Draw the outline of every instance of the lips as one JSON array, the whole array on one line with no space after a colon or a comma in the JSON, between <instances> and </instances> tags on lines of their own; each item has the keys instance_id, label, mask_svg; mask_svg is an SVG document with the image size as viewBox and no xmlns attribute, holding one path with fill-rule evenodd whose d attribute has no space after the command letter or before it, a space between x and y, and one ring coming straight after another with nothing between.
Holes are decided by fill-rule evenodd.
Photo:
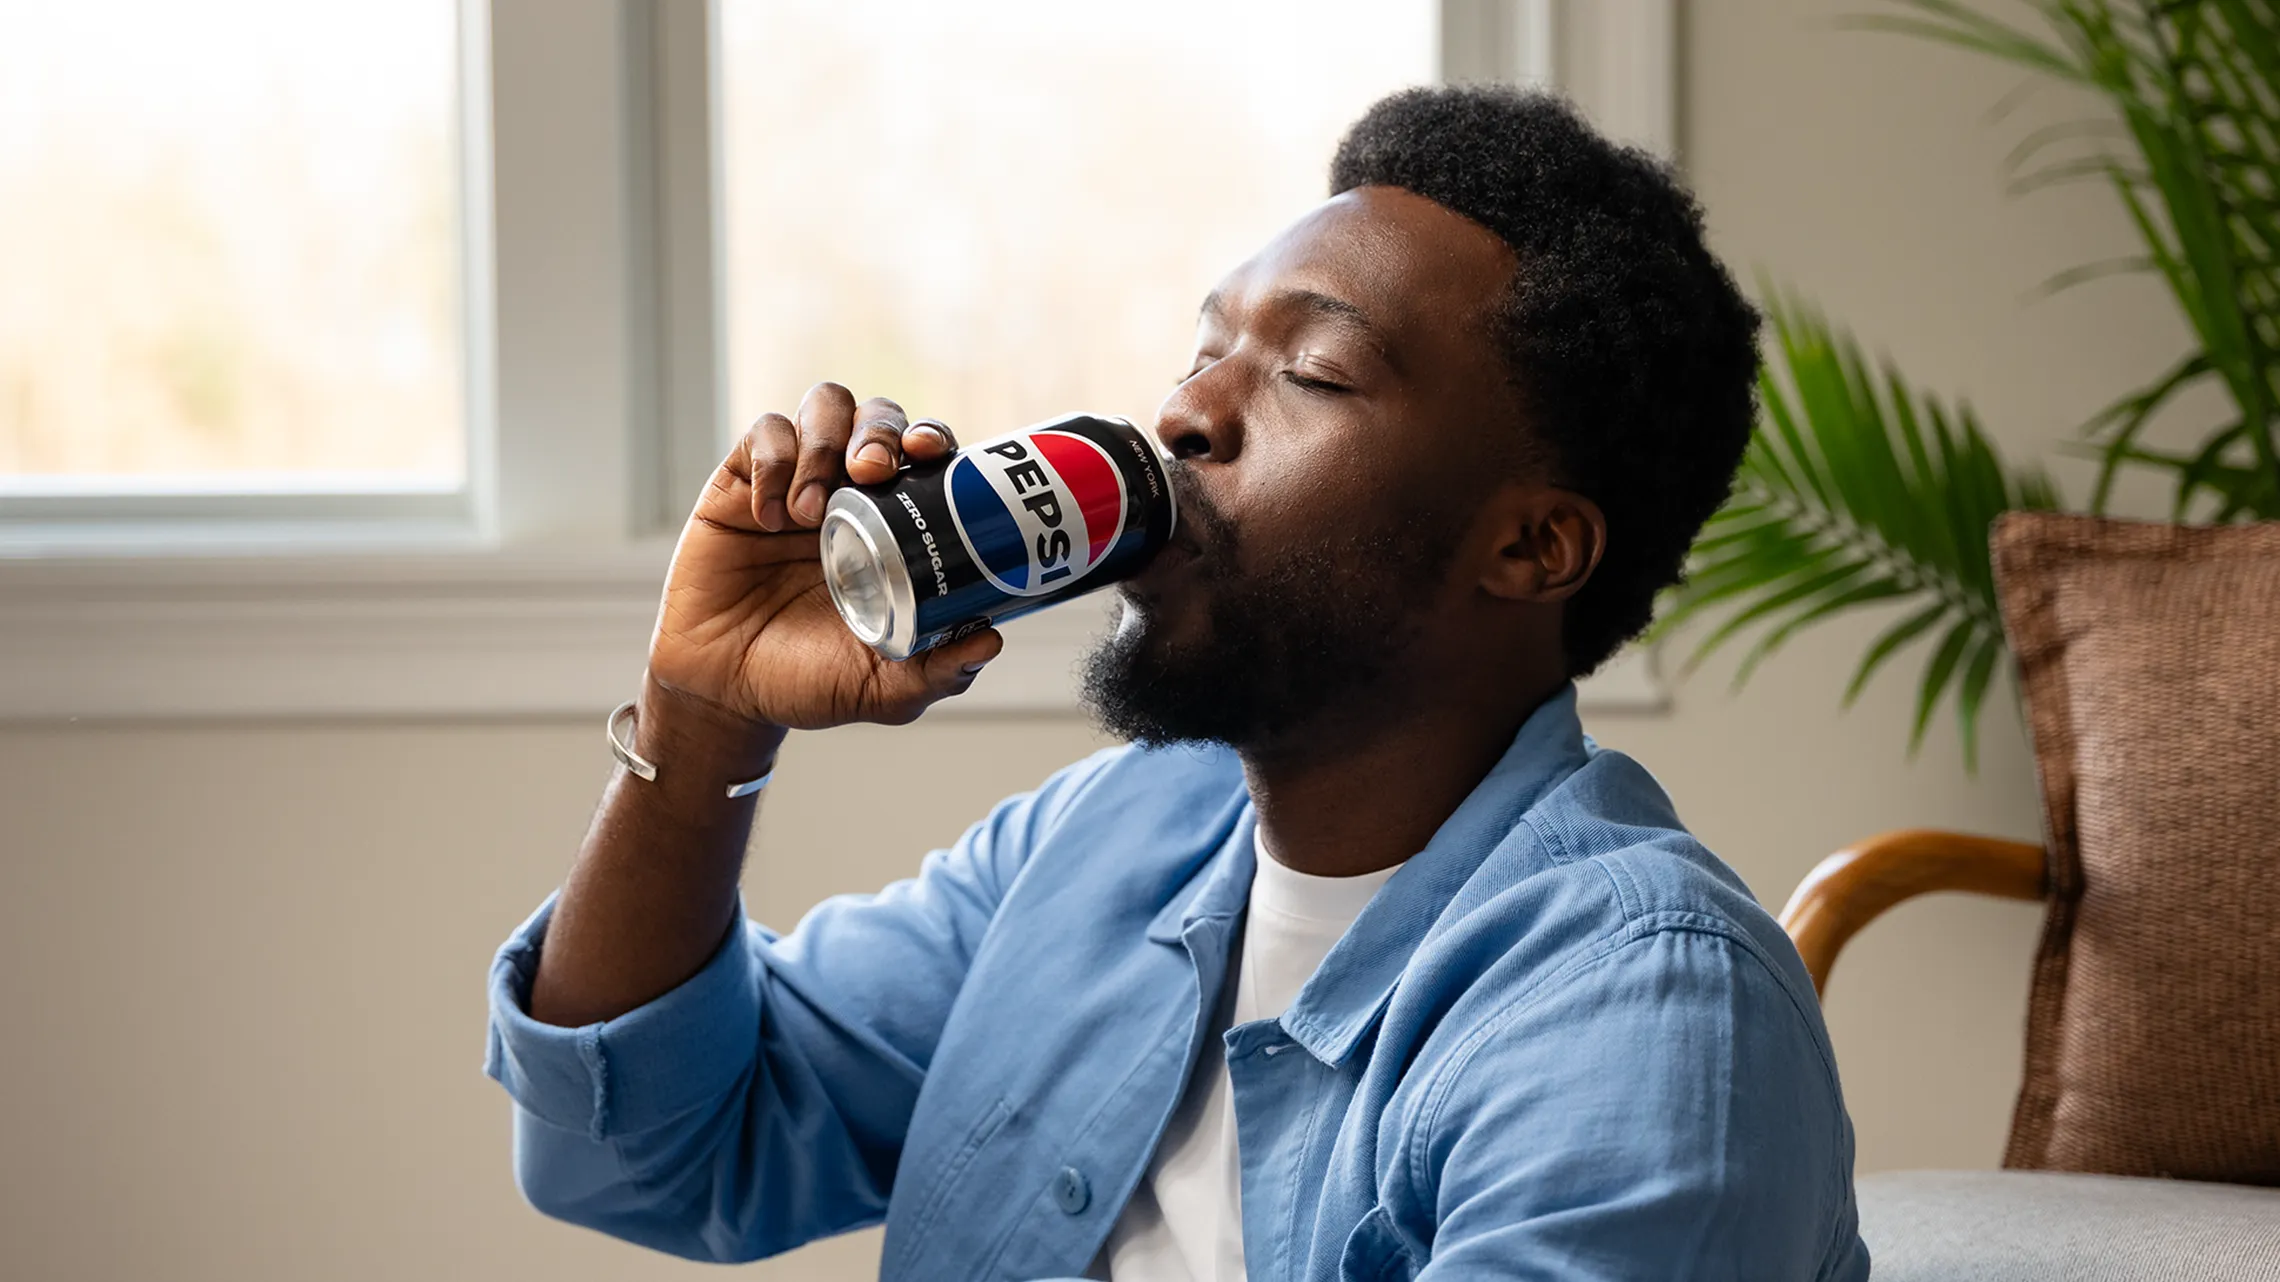
<instances>
[{"instance_id":1,"label":"lips","mask_svg":"<svg viewBox=\"0 0 2280 1282\"><path fill-rule=\"evenodd\" d=\"M1174 463L1167 475L1181 515L1171 538L1142 571L1126 584L1135 596L1152 600L1183 578L1191 576L1198 567L1222 558L1232 545L1232 527L1222 513L1204 496L1187 464ZM1205 554L1206 540L1214 550L1212 557Z\"/></svg>"},{"instance_id":2,"label":"lips","mask_svg":"<svg viewBox=\"0 0 2280 1282\"><path fill-rule=\"evenodd\" d=\"M1128 586L1138 595L1148 598L1159 597L1166 587L1201 558L1201 551L1197 544L1184 537L1176 537L1158 552L1141 572L1128 581Z\"/></svg>"}]
</instances>

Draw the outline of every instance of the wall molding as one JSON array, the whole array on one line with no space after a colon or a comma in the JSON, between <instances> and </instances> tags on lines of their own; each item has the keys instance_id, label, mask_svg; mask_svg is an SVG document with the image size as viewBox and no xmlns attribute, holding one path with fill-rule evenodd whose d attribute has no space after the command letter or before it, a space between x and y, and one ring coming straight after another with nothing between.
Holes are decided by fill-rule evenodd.
<instances>
[{"instance_id":1,"label":"wall molding","mask_svg":"<svg viewBox=\"0 0 2280 1282\"><path fill-rule=\"evenodd\" d=\"M0 721L41 722L201 719L484 718L598 715L632 693L640 673L671 546L654 542L633 547L547 554L0 561ZM1103 619L1097 605L1076 602L1009 625L1007 652L968 693L928 714L938 718L1075 714L1072 673ZM1668 702L1645 656L1628 655L1585 684L1585 707L1602 711L1658 711Z\"/></svg>"},{"instance_id":2,"label":"wall molding","mask_svg":"<svg viewBox=\"0 0 2280 1282\"><path fill-rule=\"evenodd\" d=\"M1678 12L1676 0L1600 0L1573 10L1578 19L1569 50L1573 91L1603 130L1616 139L1637 145L1669 162L1680 160Z\"/></svg>"},{"instance_id":3,"label":"wall molding","mask_svg":"<svg viewBox=\"0 0 2280 1282\"><path fill-rule=\"evenodd\" d=\"M1641 146L1667 161L1678 158L1678 0L1441 0L1439 57L1442 80L1449 82L1493 80L1550 88L1569 96L1611 137Z\"/></svg>"}]
</instances>

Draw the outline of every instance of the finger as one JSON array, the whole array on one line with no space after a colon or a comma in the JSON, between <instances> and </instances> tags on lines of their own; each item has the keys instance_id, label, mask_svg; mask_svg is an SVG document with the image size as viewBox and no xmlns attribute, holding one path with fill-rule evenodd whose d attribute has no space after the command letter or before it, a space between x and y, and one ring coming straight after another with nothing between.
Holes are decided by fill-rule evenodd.
<instances>
[{"instance_id":1,"label":"finger","mask_svg":"<svg viewBox=\"0 0 2280 1282\"><path fill-rule=\"evenodd\" d=\"M780 414L770 413L763 416L749 428L744 442L751 485L750 505L753 519L763 531L776 532L791 528L785 499L795 470L799 433L791 420Z\"/></svg>"},{"instance_id":2,"label":"finger","mask_svg":"<svg viewBox=\"0 0 2280 1282\"><path fill-rule=\"evenodd\" d=\"M752 428L738 436L699 494L690 518L748 532L757 530L758 524L751 497L751 464L749 440Z\"/></svg>"},{"instance_id":3,"label":"finger","mask_svg":"<svg viewBox=\"0 0 2280 1282\"><path fill-rule=\"evenodd\" d=\"M849 479L859 485L879 484L892 478L901 464L903 435L909 423L900 405L887 398L874 398L865 402L856 410L854 431L849 443L846 459L846 472Z\"/></svg>"},{"instance_id":4,"label":"finger","mask_svg":"<svg viewBox=\"0 0 2280 1282\"><path fill-rule=\"evenodd\" d=\"M797 463L790 484L788 503L791 516L798 525L813 527L821 523L826 497L845 479L844 460L854 422L856 405L851 393L842 385L826 382L813 386L804 398L797 414L799 441Z\"/></svg>"},{"instance_id":5,"label":"finger","mask_svg":"<svg viewBox=\"0 0 2280 1282\"><path fill-rule=\"evenodd\" d=\"M905 456L913 461L929 461L947 456L957 448L955 437L947 425L936 419L926 418L912 422L902 434L901 447Z\"/></svg>"},{"instance_id":6,"label":"finger","mask_svg":"<svg viewBox=\"0 0 2280 1282\"><path fill-rule=\"evenodd\" d=\"M877 719L890 724L904 724L919 717L931 704L964 692L975 680L985 665L1003 649L1003 639L995 630L987 630L898 662L882 661L876 672Z\"/></svg>"}]
</instances>

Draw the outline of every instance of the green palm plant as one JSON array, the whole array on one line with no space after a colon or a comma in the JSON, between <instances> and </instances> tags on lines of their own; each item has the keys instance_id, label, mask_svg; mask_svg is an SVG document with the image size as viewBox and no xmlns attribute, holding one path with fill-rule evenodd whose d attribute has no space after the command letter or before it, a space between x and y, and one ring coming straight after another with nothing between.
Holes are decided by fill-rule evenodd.
<instances>
[{"instance_id":1,"label":"green palm plant","mask_svg":"<svg viewBox=\"0 0 2280 1282\"><path fill-rule=\"evenodd\" d=\"M1920 680L1910 750L1919 745L1943 696L1953 687L1966 760L1975 763L1978 714L2005 650L1986 532L1996 515L2013 508L2055 508L2057 495L2040 470L2007 466L1967 406L1948 407L1914 392L1890 365L1874 369L1851 338L1807 308L1769 297L1773 358L1760 376L1761 424L1745 454L1731 499L1706 525L1693 550L1687 580L1669 597L1658 628L1668 630L1725 605L1731 612L1695 646L1690 667L1755 626L1758 637L1736 671L1737 687L1797 632L1843 612L1907 600L1915 606L1871 643L1843 695L1849 707L1881 665L1913 642L1937 637Z\"/></svg>"},{"instance_id":2,"label":"green palm plant","mask_svg":"<svg viewBox=\"0 0 2280 1282\"><path fill-rule=\"evenodd\" d=\"M1986 16L1960 0L1890 0L1852 25L1921 36L1995 57L2102 96L2111 117L2054 124L2023 138L2010 160L2014 191L2081 179L2106 182L2128 209L2146 253L2065 272L2048 286L2061 289L2124 271L2155 271L2168 287L2197 341L2176 366L2091 419L2076 450L2099 460L2090 508L2103 512L2120 468L2145 466L2171 475L2174 519L2280 519L2280 10L2272 0L2031 0L2051 30L2041 36ZM1690 558L1687 581L1669 594L1658 636L1707 614L1726 616L1696 645L1689 666L1756 628L1756 640L1736 672L1737 686L1797 632L1854 609L1906 603L1910 608L1870 644L1843 696L1848 707L1884 663L1912 644L1933 641L1919 678L1911 752L1951 688L1967 766L1975 766L1977 718L2006 655L1987 548L1988 527L2003 510L2057 507L2057 494L2040 470L2007 466L1967 410L1916 394L1890 365L1871 368L1850 337L1801 305L1770 298L1774 340L1760 388L1764 411L1728 504L1708 523ZM2152 445L2148 430L2181 391L2213 380L2225 390L2232 412L2185 448Z\"/></svg>"},{"instance_id":3,"label":"green palm plant","mask_svg":"<svg viewBox=\"0 0 2280 1282\"><path fill-rule=\"evenodd\" d=\"M2157 467L2174 475L2174 518L2200 510L2217 522L2280 517L2280 8L2270 0L2036 0L2052 34L2039 37L1988 17L1957 0L1891 0L1895 11L1862 17L1857 25L1922 36L2003 59L2045 77L2092 90L2107 102L2112 117L2064 122L2034 131L2011 155L2015 191L2082 179L2107 183L2125 205L2145 245L2146 254L2080 268L2052 283L2062 286L2122 271L2155 270L2165 282L2196 337L2196 348L2150 385L2119 400L2085 427L2102 462L2091 506L2103 511L2117 470L2130 464ZM2189 449L2155 449L2140 440L2157 413L2181 391L2211 379L2221 383L2236 413Z\"/></svg>"}]
</instances>

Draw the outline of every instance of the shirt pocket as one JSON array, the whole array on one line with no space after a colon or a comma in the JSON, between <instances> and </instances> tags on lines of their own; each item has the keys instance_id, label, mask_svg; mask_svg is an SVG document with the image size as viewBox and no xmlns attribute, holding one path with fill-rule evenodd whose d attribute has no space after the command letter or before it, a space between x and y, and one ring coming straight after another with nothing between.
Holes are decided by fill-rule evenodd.
<instances>
[{"instance_id":1,"label":"shirt pocket","mask_svg":"<svg viewBox=\"0 0 2280 1282\"><path fill-rule=\"evenodd\" d=\"M1344 1247L1337 1276L1340 1282L1410 1282L1417 1272L1417 1265L1394 1226L1391 1215L1382 1203L1373 1207L1349 1235Z\"/></svg>"},{"instance_id":2,"label":"shirt pocket","mask_svg":"<svg viewBox=\"0 0 2280 1282\"><path fill-rule=\"evenodd\" d=\"M895 1260L896 1270L882 1270L882 1276L891 1275L918 1258L944 1205L955 1190L960 1178L975 1156L1011 1116L1012 1109L1001 1097L992 1103L970 1130L960 1145L941 1166L919 1209L913 1216L909 1235L903 1239Z\"/></svg>"}]
</instances>

